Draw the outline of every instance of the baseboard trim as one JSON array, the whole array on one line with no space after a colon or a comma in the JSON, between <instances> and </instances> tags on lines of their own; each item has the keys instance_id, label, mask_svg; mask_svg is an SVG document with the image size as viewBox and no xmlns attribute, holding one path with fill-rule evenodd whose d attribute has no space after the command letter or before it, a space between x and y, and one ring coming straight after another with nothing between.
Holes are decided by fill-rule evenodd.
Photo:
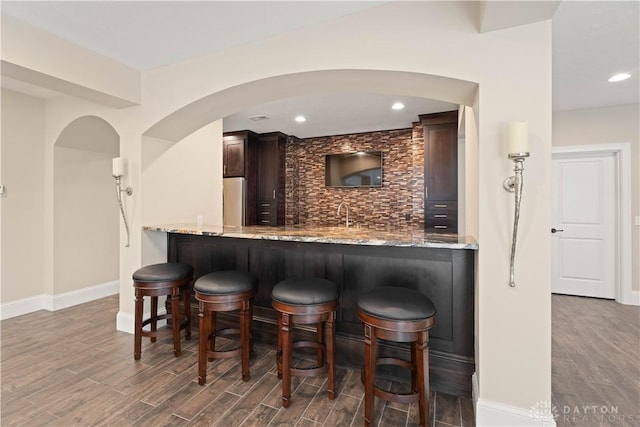
<instances>
[{"instance_id":1,"label":"baseboard trim","mask_svg":"<svg viewBox=\"0 0 640 427\"><path fill-rule=\"evenodd\" d=\"M112 281L56 295L41 294L36 296L0 304L0 319L3 320L41 310L55 311L101 298L119 293L119 281Z\"/></svg>"},{"instance_id":2,"label":"baseboard trim","mask_svg":"<svg viewBox=\"0 0 640 427\"><path fill-rule=\"evenodd\" d=\"M479 390L477 371L472 376L472 392L476 424L479 427L489 426L494 427L500 426L511 427L527 427L531 426L542 427L555 427L556 425L550 402L538 402L534 408L525 409L478 398Z\"/></svg>"},{"instance_id":3,"label":"baseboard trim","mask_svg":"<svg viewBox=\"0 0 640 427\"><path fill-rule=\"evenodd\" d=\"M116 330L124 332L131 334L135 333L134 332L134 314L130 313L119 311L117 315L116 322ZM166 308L161 306L158 310L158 315L162 315L166 314ZM147 319L150 315L150 313L143 313L143 319ZM142 329L149 330L150 325L147 325Z\"/></svg>"},{"instance_id":4,"label":"baseboard trim","mask_svg":"<svg viewBox=\"0 0 640 427\"><path fill-rule=\"evenodd\" d=\"M55 311L91 301L119 293L119 281L112 281L105 283L96 285L56 295L47 295L45 301L45 309L51 311Z\"/></svg>"},{"instance_id":5,"label":"baseboard trim","mask_svg":"<svg viewBox=\"0 0 640 427\"><path fill-rule=\"evenodd\" d=\"M134 317L132 313L122 312L124 311L118 311L116 322L116 330L124 332L131 334L135 333L134 332Z\"/></svg>"},{"instance_id":6,"label":"baseboard trim","mask_svg":"<svg viewBox=\"0 0 640 427\"><path fill-rule=\"evenodd\" d=\"M623 304L628 305L640 306L640 291L631 291L628 298L624 298L626 299L620 302Z\"/></svg>"},{"instance_id":7,"label":"baseboard trim","mask_svg":"<svg viewBox=\"0 0 640 427\"><path fill-rule=\"evenodd\" d=\"M3 320L45 309L44 304L44 300L45 294L27 298L0 304L0 319Z\"/></svg>"},{"instance_id":8,"label":"baseboard trim","mask_svg":"<svg viewBox=\"0 0 640 427\"><path fill-rule=\"evenodd\" d=\"M553 413L551 411L550 402L539 402L535 408L526 409L505 404L481 399L477 399L475 403L476 413L476 426L481 427L487 426L496 427L500 426L509 427L555 427L556 425Z\"/></svg>"}]
</instances>

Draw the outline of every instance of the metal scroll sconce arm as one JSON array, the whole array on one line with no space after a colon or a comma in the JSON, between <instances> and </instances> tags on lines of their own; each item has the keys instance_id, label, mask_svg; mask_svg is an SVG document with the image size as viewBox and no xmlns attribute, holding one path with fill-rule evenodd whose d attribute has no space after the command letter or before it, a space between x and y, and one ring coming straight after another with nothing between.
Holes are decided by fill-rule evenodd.
<instances>
[{"instance_id":1,"label":"metal scroll sconce arm","mask_svg":"<svg viewBox=\"0 0 640 427\"><path fill-rule=\"evenodd\" d=\"M503 182L503 186L506 191L515 193L515 209L513 230L510 261L510 274L509 287L515 287L514 274L514 267L517 238L517 234L523 186L523 173L524 169L523 164L525 159L529 156L529 152L524 152L522 153L513 153L509 154L509 158L514 161L514 169L515 175L508 178Z\"/></svg>"},{"instance_id":2,"label":"metal scroll sconce arm","mask_svg":"<svg viewBox=\"0 0 640 427\"><path fill-rule=\"evenodd\" d=\"M130 246L130 231L128 222L124 207L122 200L122 193L125 192L129 196L133 195L133 191L132 187L127 187L123 189L121 186L121 176L115 176L116 182L116 191L117 199L121 213L123 218L127 236L127 242L125 246L128 247Z\"/></svg>"}]
</instances>

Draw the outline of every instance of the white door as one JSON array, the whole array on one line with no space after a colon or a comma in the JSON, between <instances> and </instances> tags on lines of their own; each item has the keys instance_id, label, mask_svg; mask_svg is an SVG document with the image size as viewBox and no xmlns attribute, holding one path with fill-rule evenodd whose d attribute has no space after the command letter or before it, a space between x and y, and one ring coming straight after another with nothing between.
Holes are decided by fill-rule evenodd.
<instances>
[{"instance_id":1,"label":"white door","mask_svg":"<svg viewBox=\"0 0 640 427\"><path fill-rule=\"evenodd\" d=\"M552 292L557 293L614 299L615 295L617 275L616 232L617 193L616 188L616 159L614 154L601 154L569 153L553 155L552 186Z\"/></svg>"}]
</instances>

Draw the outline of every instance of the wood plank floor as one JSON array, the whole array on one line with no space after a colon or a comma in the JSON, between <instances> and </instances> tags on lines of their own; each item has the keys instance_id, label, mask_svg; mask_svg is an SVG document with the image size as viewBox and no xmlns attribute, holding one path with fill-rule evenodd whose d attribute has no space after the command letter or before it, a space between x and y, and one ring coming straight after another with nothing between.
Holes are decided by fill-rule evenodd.
<instances>
[{"instance_id":1,"label":"wood plank floor","mask_svg":"<svg viewBox=\"0 0 640 427\"><path fill-rule=\"evenodd\" d=\"M275 356L272 348L257 345L251 363L251 380L244 384L240 379L240 368L237 359L218 360L209 364L206 386L197 385L197 330L191 341L183 341L183 354L175 359L168 339L152 344L144 338L142 360L133 361L133 335L115 331L115 319L118 308L118 298L113 296L55 312L40 311L1 322L1 406L0 425L5 426L225 426L362 426L363 390L358 370L338 369L338 396L333 402L326 397L325 378L293 379L292 405L286 409L280 406L280 385L275 372ZM471 426L475 425L472 400L439 393L432 393L434 427ZM416 405L387 404L377 399L376 417L380 426L417 426ZM402 385L386 382L389 387L396 388ZM301 366L309 362L302 359L296 362Z\"/></svg>"},{"instance_id":2,"label":"wood plank floor","mask_svg":"<svg viewBox=\"0 0 640 427\"><path fill-rule=\"evenodd\" d=\"M562 295L552 295L552 403L557 409L556 425L561 426L640 426L640 307L620 305L614 301Z\"/></svg>"}]
</instances>

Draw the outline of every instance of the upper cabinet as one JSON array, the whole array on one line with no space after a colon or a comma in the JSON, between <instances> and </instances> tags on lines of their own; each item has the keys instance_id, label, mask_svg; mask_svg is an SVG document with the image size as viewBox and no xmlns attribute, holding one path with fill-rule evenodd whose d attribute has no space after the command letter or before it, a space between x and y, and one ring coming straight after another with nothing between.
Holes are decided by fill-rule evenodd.
<instances>
[{"instance_id":1,"label":"upper cabinet","mask_svg":"<svg viewBox=\"0 0 640 427\"><path fill-rule=\"evenodd\" d=\"M247 175L250 171L251 167L255 167L255 160L252 155L253 147L257 140L257 135L250 131L235 132L225 133L223 137L223 175L225 178L232 177L243 177L248 178Z\"/></svg>"},{"instance_id":2,"label":"upper cabinet","mask_svg":"<svg viewBox=\"0 0 640 427\"><path fill-rule=\"evenodd\" d=\"M425 206L425 231L432 232L441 232L456 233L458 218L457 212L458 190L458 159L457 146L458 114L457 110L448 112L423 115L419 116L424 132L424 174L425 186L424 190Z\"/></svg>"}]
</instances>

